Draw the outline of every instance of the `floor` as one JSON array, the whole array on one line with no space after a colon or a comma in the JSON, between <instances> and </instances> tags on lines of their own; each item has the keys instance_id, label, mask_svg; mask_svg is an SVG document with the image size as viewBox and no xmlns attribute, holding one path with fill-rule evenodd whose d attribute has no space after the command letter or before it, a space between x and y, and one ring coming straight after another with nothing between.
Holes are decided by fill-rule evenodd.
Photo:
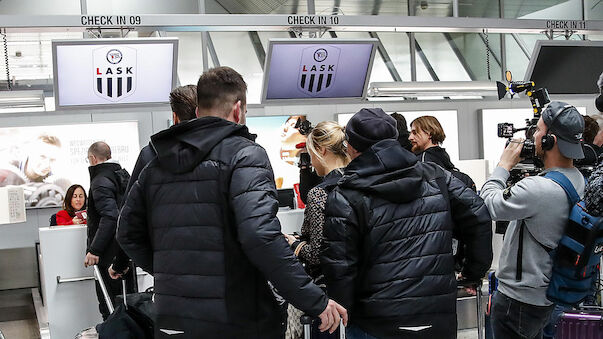
<instances>
[{"instance_id":1,"label":"floor","mask_svg":"<svg viewBox=\"0 0 603 339\"><path fill-rule=\"evenodd\" d=\"M32 297L31 289L18 289L16 290L10 290L0 291L0 331L4 336L5 339L36 339L40 338L39 328Z\"/></svg>"},{"instance_id":2,"label":"floor","mask_svg":"<svg viewBox=\"0 0 603 339\"><path fill-rule=\"evenodd\" d=\"M12 290L0 291L0 334L4 334L4 339L40 339L40 334L39 323L36 317L32 292L37 294L37 289L20 289L18 290ZM478 339L476 328L458 331L458 339Z\"/></svg>"}]
</instances>

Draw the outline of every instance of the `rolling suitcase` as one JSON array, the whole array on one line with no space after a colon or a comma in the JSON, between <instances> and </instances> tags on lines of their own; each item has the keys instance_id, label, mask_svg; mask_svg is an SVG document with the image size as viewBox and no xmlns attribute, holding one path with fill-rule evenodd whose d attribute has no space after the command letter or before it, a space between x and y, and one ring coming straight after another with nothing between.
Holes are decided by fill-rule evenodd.
<instances>
[{"instance_id":1,"label":"rolling suitcase","mask_svg":"<svg viewBox=\"0 0 603 339\"><path fill-rule=\"evenodd\" d=\"M75 339L85 339L108 338L114 339L119 338L140 339L153 338L153 334L152 321L149 316L135 307L129 306L129 299L126 298L126 287L125 280L122 279L123 304L121 304L115 309L101 275L99 268L95 265L93 268L95 278L99 283L104 299L110 314L106 321L92 328L87 329L79 333Z\"/></svg>"},{"instance_id":2,"label":"rolling suitcase","mask_svg":"<svg viewBox=\"0 0 603 339\"><path fill-rule=\"evenodd\" d=\"M557 327L556 339L603 339L603 310L600 309L594 310L580 310L564 312Z\"/></svg>"},{"instance_id":3,"label":"rolling suitcase","mask_svg":"<svg viewBox=\"0 0 603 339\"><path fill-rule=\"evenodd\" d=\"M303 329L304 339L312 339L312 324L313 320L311 316L306 315L302 315L300 319L301 324L303 325ZM340 320L340 324L338 328L339 330L339 338L341 339L345 339L345 327L342 320Z\"/></svg>"}]
</instances>

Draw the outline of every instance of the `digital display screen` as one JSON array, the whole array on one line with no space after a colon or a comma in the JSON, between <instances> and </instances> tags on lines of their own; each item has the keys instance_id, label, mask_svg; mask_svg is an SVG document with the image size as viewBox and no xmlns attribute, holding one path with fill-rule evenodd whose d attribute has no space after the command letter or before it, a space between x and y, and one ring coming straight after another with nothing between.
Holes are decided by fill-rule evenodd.
<instances>
[{"instance_id":1,"label":"digital display screen","mask_svg":"<svg viewBox=\"0 0 603 339\"><path fill-rule=\"evenodd\" d=\"M568 41L567 44L561 44L557 41L552 41L553 45L548 45L549 41L539 41L540 49L536 48L533 56L534 60L527 72L526 79L534 82L538 88L546 88L549 94L594 94L599 93L599 89L596 84L599 76L603 71L603 42L597 41L590 41L582 42Z\"/></svg>"},{"instance_id":2,"label":"digital display screen","mask_svg":"<svg viewBox=\"0 0 603 339\"><path fill-rule=\"evenodd\" d=\"M131 173L139 153L138 122L117 122L115 123L103 123L0 128L0 187L14 185L23 187L27 207L41 207L62 206L66 190L73 184L80 184L88 191L90 182L87 158L87 152L90 145L97 141L104 141L111 147L112 159L116 160Z\"/></svg>"},{"instance_id":3,"label":"digital display screen","mask_svg":"<svg viewBox=\"0 0 603 339\"><path fill-rule=\"evenodd\" d=\"M110 39L106 41L98 39L93 43L89 40L67 41L53 41L53 52L55 67L55 98L57 107L68 107L73 106L165 103L169 102L169 94L175 82L175 55L177 47L177 40L147 42L143 40L125 40L114 41Z\"/></svg>"},{"instance_id":4,"label":"digital display screen","mask_svg":"<svg viewBox=\"0 0 603 339\"><path fill-rule=\"evenodd\" d=\"M294 127L299 119L305 120L306 116L294 115L289 116L276 116L254 117L248 117L246 124L250 132L257 135L256 142L262 146L266 151L270 160L274 173L276 185L277 189L288 189L293 188L293 185L299 183L299 172L298 163L300 150L295 147L298 144L306 141L306 137L302 135Z\"/></svg>"},{"instance_id":5,"label":"digital display screen","mask_svg":"<svg viewBox=\"0 0 603 339\"><path fill-rule=\"evenodd\" d=\"M343 43L336 40L318 41L311 43L292 43L288 40L282 41L271 41L267 66L267 75L264 80L265 84L264 95L265 100L324 98L360 98L364 96L374 55L374 43L369 41L362 41Z\"/></svg>"}]
</instances>

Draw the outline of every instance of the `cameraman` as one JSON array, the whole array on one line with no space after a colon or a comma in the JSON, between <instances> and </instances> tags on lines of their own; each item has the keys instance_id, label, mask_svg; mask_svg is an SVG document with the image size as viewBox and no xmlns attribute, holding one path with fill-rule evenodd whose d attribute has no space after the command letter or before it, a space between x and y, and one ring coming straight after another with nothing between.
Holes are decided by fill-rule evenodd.
<instances>
[{"instance_id":1,"label":"cameraman","mask_svg":"<svg viewBox=\"0 0 603 339\"><path fill-rule=\"evenodd\" d=\"M497 274L499 281L498 291L494 294L491 315L494 338L542 338L542 332L555 305L546 298L546 292L552 269L552 260L547 251L556 247L564 231L568 216L570 206L563 188L551 180L543 177L544 173L555 170L562 173L570 180L582 198L585 185L583 175L573 166L573 159L580 159L584 157L581 145L582 134L584 129L584 120L577 110L572 106L562 102L551 102L538 121L534 138L536 156L543 160L545 170L538 176L526 177L507 189L506 184L511 169L519 163L523 142L514 140L505 149L497 167L482 189L481 194L493 220L512 221L506 231Z\"/></svg>"}]
</instances>

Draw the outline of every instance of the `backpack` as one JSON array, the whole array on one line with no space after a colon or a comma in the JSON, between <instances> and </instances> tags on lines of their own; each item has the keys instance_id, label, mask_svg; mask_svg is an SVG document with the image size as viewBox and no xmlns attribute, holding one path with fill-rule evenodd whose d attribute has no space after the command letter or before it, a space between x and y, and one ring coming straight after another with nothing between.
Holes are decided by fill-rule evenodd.
<instances>
[{"instance_id":1,"label":"backpack","mask_svg":"<svg viewBox=\"0 0 603 339\"><path fill-rule=\"evenodd\" d=\"M555 249L548 251L553 260L553 269L546 295L549 300L559 305L568 306L575 306L595 292L594 283L600 268L599 264L603 248L603 218L591 216L585 208L584 203L567 177L558 171L551 171L544 176L558 184L565 190L571 208L563 236Z\"/></svg>"}]
</instances>

